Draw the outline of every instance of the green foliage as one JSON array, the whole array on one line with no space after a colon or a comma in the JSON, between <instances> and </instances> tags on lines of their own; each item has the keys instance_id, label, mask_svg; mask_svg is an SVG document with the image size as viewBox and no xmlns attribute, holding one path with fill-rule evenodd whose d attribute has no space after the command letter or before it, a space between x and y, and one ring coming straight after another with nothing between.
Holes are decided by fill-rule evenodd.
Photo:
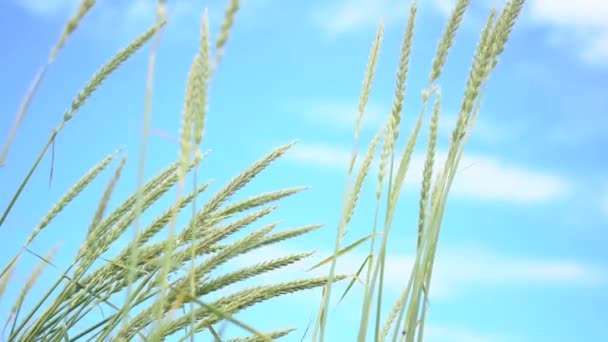
<instances>
[{"instance_id":1,"label":"green foliage","mask_svg":"<svg viewBox=\"0 0 608 342\"><path fill-rule=\"evenodd\" d=\"M42 230L48 228L56 217L123 152L118 150L94 166L57 201L34 229L16 256L4 266L0 274L0 300L4 295L23 252L35 255L40 261L13 304L6 324L9 341L112 340L120 341L136 339L159 341L170 335L193 340L195 333L208 330L216 339L222 339L213 326L224 320L252 333L250 337L232 341L269 341L289 334L291 329L264 333L234 318L233 314L275 297L317 287L323 288L323 297L312 335L313 340L324 341L333 283L348 277L336 274L336 262L343 255L369 242L370 251L340 299L358 282L364 285L358 341L364 342L373 335L373 341L397 340L422 341L434 261L448 194L467 140L478 113L485 85L505 46L524 0L509 0L500 14L492 10L480 38L464 93L460 114L452 134L446 164L436 167L435 154L442 92L435 82L439 80L447 57L470 1L458 0L438 46L418 118L400 156L395 156L395 146L400 136L401 122L418 2L413 0L405 28L396 77L394 100L385 125L381 126L369 145L356 173L357 147L361 123L370 94L383 35L382 22L372 46L362 88L356 121L355 142L348 172L333 254L315 266L330 264L329 276L259 286L229 293L211 302L205 301L208 295L261 274L282 268L309 257L313 253L298 253L248 265L235 271L212 276L211 272L238 256L260 248L293 239L317 229L320 225L298 227L274 233L276 223L250 229L247 235L235 241L229 240L234 234L255 225L256 221L272 213L278 201L302 191L304 187L277 190L228 203L240 190L292 147L294 143L279 147L239 174L201 206L197 206L197 196L206 191L209 183L198 184L197 169L205 154L198 149L204 135L209 88L214 72L220 62L240 5L239 0L231 0L215 44L215 55L212 60L207 12L203 16L199 51L194 58L186 87L177 161L148 181L143 178L156 52L162 28L167 21L165 1L158 1L157 23L116 55L100 69L77 95L0 217L0 228L43 157L70 120L110 75L152 38L156 38L150 57L138 184L137 190L110 213L107 204L120 180L126 157L122 157L93 214L86 238L72 262L31 308L24 308L23 302L45 267L51 266L55 248L42 257L31 250L30 245ZM380 319L388 238L401 191L429 102L433 97L434 103L430 124L419 206L416 259L408 282L383 324ZM372 232L343 248L342 241L359 202L362 186L370 173L381 140L376 198ZM21 106L0 158L2 167L27 108L46 72L79 23L94 6L96 1L83 0L75 14L68 22L47 63L36 76ZM150 207L175 186L178 191L173 204L160 213L151 213ZM136 233L116 255L107 258L106 253L133 224ZM186 225L177 230L177 216L190 204L194 209ZM99 306L111 308L111 312L96 322L84 321ZM150 224L140 228L139 217L145 213L154 217ZM158 241L151 240L166 227L169 235ZM192 189L188 190L185 180L192 172L194 181ZM127 293L123 304L116 304L116 295ZM381 207L384 211L384 221L379 217Z\"/></svg>"}]
</instances>

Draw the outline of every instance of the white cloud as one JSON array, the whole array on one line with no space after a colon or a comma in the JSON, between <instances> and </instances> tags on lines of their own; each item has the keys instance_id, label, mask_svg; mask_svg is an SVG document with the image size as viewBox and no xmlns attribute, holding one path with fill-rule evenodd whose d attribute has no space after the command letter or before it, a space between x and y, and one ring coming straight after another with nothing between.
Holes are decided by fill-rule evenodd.
<instances>
[{"instance_id":1,"label":"white cloud","mask_svg":"<svg viewBox=\"0 0 608 342\"><path fill-rule=\"evenodd\" d=\"M386 26L408 16L409 2L394 0L343 0L330 3L326 3L316 8L313 14L313 18L314 22L323 28L330 36L334 36L355 31L377 27L381 19L384 19Z\"/></svg>"},{"instance_id":2,"label":"white cloud","mask_svg":"<svg viewBox=\"0 0 608 342\"><path fill-rule=\"evenodd\" d=\"M526 274L526 260L512 259L502 258L508 261L489 266L485 263L483 268L475 270L479 265L478 256L456 251L438 255L431 291L432 300L443 297L461 295L466 291L468 286L483 286L487 287L524 284L528 290L532 286L553 286L568 276L559 273L566 273L554 268L548 272L543 272L544 277L525 277L538 269L538 266ZM524 341L518 336L514 336L513 332L501 333L474 330L462 326L441 324L431 320L425 324L425 342L509 342ZM239 288L311 277L327 275L328 267L306 272L309 268L328 255L328 251L322 251L311 258L284 268L264 274L233 287L232 291ZM393 297L399 294L405 285L412 265L413 258L408 256L399 256L389 255L386 266L384 286L387 298ZM274 259L302 251L300 247L282 245L265 247L238 257L231 263L231 267L244 267L250 265L253 260L260 262ZM284 299L282 304L300 308L305 311L309 308L314 314L321 299L320 291L315 290L296 293ZM340 319L347 321L341 324L358 324L360 319L357 302L350 299L337 305L341 289L332 296L332 305ZM338 274L353 274L358 270L365 255L356 250L339 259L336 270ZM512 277L513 281L500 283L492 279L505 265L509 268L523 268L522 272L523 276L513 278L513 273L507 273L506 278ZM576 286L589 284L582 280L580 281L567 281L557 285ZM549 269L560 262L546 262L542 267ZM500 259L496 255L489 253L490 261ZM596 277L595 270L591 270L592 281ZM352 293L361 288L355 284ZM467 268L474 269L465 272Z\"/></svg>"},{"instance_id":3,"label":"white cloud","mask_svg":"<svg viewBox=\"0 0 608 342\"><path fill-rule=\"evenodd\" d=\"M608 8L608 1L602 0L527 0L521 18L529 20L532 24L543 25L551 29L549 36L549 41L559 45L563 45L573 51L577 51L581 60L591 65L601 65L608 66ZM436 11L447 17L451 12L458 0L432 0L431 4ZM474 4L484 10L484 22L488 10L494 5L503 5L505 0L483 0L472 3L470 10L476 14ZM483 24L479 17L473 16L473 21Z\"/></svg>"},{"instance_id":4,"label":"white cloud","mask_svg":"<svg viewBox=\"0 0 608 342\"><path fill-rule=\"evenodd\" d=\"M606 275L597 269L575 262L564 260L545 260L539 259L510 257L487 251L480 251L472 252L464 250L440 251L437 257L434 272L431 293L434 298L454 296L473 288L483 288L519 286L533 287L572 286L597 286L605 283ZM400 255L390 255L385 266L385 283L388 288L398 292L406 284L414 261L414 256ZM345 270L355 273L363 259L363 255L354 255L340 262Z\"/></svg>"},{"instance_id":5,"label":"white cloud","mask_svg":"<svg viewBox=\"0 0 608 342\"><path fill-rule=\"evenodd\" d=\"M608 3L603 0L582 0L575 2L568 0L531 0L530 5L530 11L535 18L554 24L563 25L570 25L593 28L606 28L608 25L605 18L608 17Z\"/></svg>"},{"instance_id":6,"label":"white cloud","mask_svg":"<svg viewBox=\"0 0 608 342\"><path fill-rule=\"evenodd\" d=\"M461 160L461 165L466 168L458 173L454 182L453 189L454 193L471 198L478 198L486 200L504 200L514 202L531 202L544 201L560 197L569 191L569 185L565 180L556 175L540 171L533 170L526 167L507 163L493 158L482 156L470 156L464 155ZM419 159L418 164L422 165L423 159Z\"/></svg>"},{"instance_id":7,"label":"white cloud","mask_svg":"<svg viewBox=\"0 0 608 342\"><path fill-rule=\"evenodd\" d=\"M325 4L316 8L312 16L315 23L321 27L332 37L365 29L373 29L377 27L382 18L386 26L401 23L408 17L411 1L393 0L342 0L333 2L331 5ZM429 4L431 9L446 17L451 13L456 4L457 0L432 0ZM484 10L491 8L495 1L491 0L484 0L471 5L481 5ZM419 10L425 8L427 2L419 2L418 6ZM483 23L480 18L474 17L475 22Z\"/></svg>"},{"instance_id":8,"label":"white cloud","mask_svg":"<svg viewBox=\"0 0 608 342\"><path fill-rule=\"evenodd\" d=\"M125 2L116 2L109 0L99 0L94 7L94 12L100 8L117 10L116 14L126 18L135 19L151 16L154 18L157 2L149 0L132 0ZM53 16L58 15L64 15L73 11L79 6L82 0L46 0L42 1L36 0L14 0L15 3L31 13L35 15ZM170 7L175 9L176 12L180 13L185 12L193 7L196 3L190 0L184 0Z\"/></svg>"},{"instance_id":9,"label":"white cloud","mask_svg":"<svg viewBox=\"0 0 608 342\"><path fill-rule=\"evenodd\" d=\"M156 10L157 2L152 0L135 0L125 1L99 0L85 19L89 28L93 28L93 33L103 38L116 39L140 34L154 23L156 16ZM64 19L73 14L79 5L81 0L14 0L15 3L33 15L47 17ZM193 0L184 0L173 3L169 2L167 6L171 17L171 27L178 25L186 25L189 29L193 27L198 30L200 25L195 22L200 22L204 7ZM209 10L214 18L221 14L215 6Z\"/></svg>"},{"instance_id":10,"label":"white cloud","mask_svg":"<svg viewBox=\"0 0 608 342\"><path fill-rule=\"evenodd\" d=\"M338 129L352 130L354 132L355 125L358 114L358 101L310 101L299 105L290 104L285 110L305 119L309 122ZM388 110L371 102L367 104L361 125L363 130L367 129L371 129L375 131L382 125L388 115Z\"/></svg>"},{"instance_id":11,"label":"white cloud","mask_svg":"<svg viewBox=\"0 0 608 342\"><path fill-rule=\"evenodd\" d=\"M431 0L430 2L434 10L446 17L448 17L456 6L458 0ZM475 9L474 6L481 6L479 7L488 13L485 15L489 15L489 11L493 6L497 6L497 10L501 8L496 5L504 4L505 0L479 0L477 1L471 1L468 7L469 11Z\"/></svg>"},{"instance_id":12,"label":"white cloud","mask_svg":"<svg viewBox=\"0 0 608 342\"><path fill-rule=\"evenodd\" d=\"M326 169L336 169L343 170L347 167L350 160L350 154L346 149L333 148L324 144L306 143L299 143L284 157L287 159L296 162L310 165Z\"/></svg>"},{"instance_id":13,"label":"white cloud","mask_svg":"<svg viewBox=\"0 0 608 342\"><path fill-rule=\"evenodd\" d=\"M553 260L538 258L518 257L502 255L492 251L472 247L460 250L452 250L444 253L440 252L437 258L437 284L446 291L461 289L471 286L507 286L518 285L546 287L557 286L573 286L578 287L597 286L606 285L607 275L603 270L574 261L565 259L559 260Z\"/></svg>"},{"instance_id":14,"label":"white cloud","mask_svg":"<svg viewBox=\"0 0 608 342\"><path fill-rule=\"evenodd\" d=\"M446 17L448 17L451 13L455 6L457 2L457 0L432 0L431 3L432 4L434 9Z\"/></svg>"},{"instance_id":15,"label":"white cloud","mask_svg":"<svg viewBox=\"0 0 608 342\"><path fill-rule=\"evenodd\" d=\"M354 131L358 110L358 101L334 101L323 100L319 101L309 101L282 107L282 112L293 113L298 117L315 124L326 126L339 130ZM488 120L482 117L477 120L473 129L473 139L488 142L504 141L516 135L519 128L514 123L507 128L499 127ZM376 132L378 128L385 124L390 113L390 106L381 106L371 100L366 107L360 129ZM449 136L456 125L458 112L442 110L439 126L440 135ZM410 120L412 125L417 113L404 113L404 120ZM426 130L420 134L427 134Z\"/></svg>"},{"instance_id":16,"label":"white cloud","mask_svg":"<svg viewBox=\"0 0 608 342\"><path fill-rule=\"evenodd\" d=\"M131 0L126 6L124 13L127 17L135 19L149 18L153 18L156 10L157 3L153 1L141 0Z\"/></svg>"},{"instance_id":17,"label":"white cloud","mask_svg":"<svg viewBox=\"0 0 608 342\"><path fill-rule=\"evenodd\" d=\"M608 66L608 25L608 2L604 0L580 0L576 1L564 0L531 0L529 6L529 17L534 22L546 25L555 30L552 35L554 39L561 42L574 42L579 47L574 49L584 61L593 65L603 65Z\"/></svg>"},{"instance_id":18,"label":"white cloud","mask_svg":"<svg viewBox=\"0 0 608 342\"><path fill-rule=\"evenodd\" d=\"M504 141L512 138L517 135L521 127L518 127L518 123L510 123L506 128L504 125L500 127L492 122L493 121L487 119L487 116L481 115L476 121L472 131L471 139L487 142L491 142ZM439 135L450 135L456 126L458 116L458 112L442 111L440 116L439 131Z\"/></svg>"},{"instance_id":19,"label":"white cloud","mask_svg":"<svg viewBox=\"0 0 608 342\"><path fill-rule=\"evenodd\" d=\"M78 5L79 1L75 0L43 0L45 1L37 0L14 0L13 2L26 10L31 13L35 15L46 16L54 16L59 14L64 15L68 11L72 10Z\"/></svg>"},{"instance_id":20,"label":"white cloud","mask_svg":"<svg viewBox=\"0 0 608 342\"><path fill-rule=\"evenodd\" d=\"M460 248L444 249L439 251L436 259L430 296L433 301L465 296L477 296L480 290L501 293L506 288L525 288L528 292L535 289L539 292L549 288L584 288L602 287L608 285L608 277L605 270L567 259L545 259L537 257L520 257L504 255L491 250L460 245ZM520 336L515 336L516 332L499 333L473 330L460 326L438 324L432 321L425 324L425 341L434 342L504 342L524 341ZM279 270L268 273L247 281L247 286L253 286L259 283L280 282L310 276L322 276L327 274L328 266L304 273L311 267L331 253L326 250L322 250L310 258ZM414 259L413 255L389 253L386 260L384 286L387 298L396 296L402 291L407 282ZM280 246L268 246L239 257L234 261L237 267L250 266L251 260L262 262L302 251L302 248L294 245L282 245ZM358 249L342 256L338 261L336 272L340 274L355 274L366 256L365 250ZM319 291L307 291L290 297L290 304L301 308L310 307L314 310L320 299ZM341 315L357 324L359 318L355 311L342 308ZM339 294L335 294L332 302L337 303ZM360 284L355 284L354 291L360 291Z\"/></svg>"},{"instance_id":21,"label":"white cloud","mask_svg":"<svg viewBox=\"0 0 608 342\"><path fill-rule=\"evenodd\" d=\"M444 325L430 324L425 324L424 333L424 340L430 342L508 342L514 342L513 338L492 334L486 334L460 327Z\"/></svg>"},{"instance_id":22,"label":"white cloud","mask_svg":"<svg viewBox=\"0 0 608 342\"><path fill-rule=\"evenodd\" d=\"M603 270L578 262L566 259L556 260L537 258L519 257L503 255L490 250L468 246L467 247L448 250L440 250L436 258L431 289L431 296L436 299L457 296L470 291L476 291L482 288L492 288L522 286L527 288L574 287L592 287L603 286L608 283L608 276ZM407 283L410 271L414 262L415 255L389 254L386 260L384 286L390 293L398 294ZM332 253L321 251L312 258L273 273L267 274L265 280L279 281L304 277L304 271ZM237 263L243 265L255 260L269 260L301 251L293 246L289 247L270 246L250 253L237 259ZM341 257L337 264L337 272L343 274L355 274L365 257L364 253L354 251ZM309 276L321 276L327 274L328 268L321 267L308 273Z\"/></svg>"},{"instance_id":23,"label":"white cloud","mask_svg":"<svg viewBox=\"0 0 608 342\"><path fill-rule=\"evenodd\" d=\"M135 35L139 34L150 27L156 21L156 14L157 2L148 0L133 0L124 2L114 2L106 1L101 3L97 11L98 16L97 27L98 31L107 35L111 38L114 33L108 34L108 31L118 30L123 34ZM200 28L199 24L204 10L203 6L192 0L183 0L185 1L168 2L167 7L170 21L166 29L174 29L178 26L187 28L198 34Z\"/></svg>"},{"instance_id":24,"label":"white cloud","mask_svg":"<svg viewBox=\"0 0 608 342\"><path fill-rule=\"evenodd\" d=\"M600 209L608 219L608 182L604 187L603 192L600 196L600 204L599 202Z\"/></svg>"},{"instance_id":25,"label":"white cloud","mask_svg":"<svg viewBox=\"0 0 608 342\"><path fill-rule=\"evenodd\" d=\"M478 0L470 2L465 14L460 30L473 35L477 38L481 29L485 26L491 10L495 6L497 10L501 10L501 5L503 5L506 0ZM447 20L456 6L458 0L429 0L430 9L442 16L446 21L442 22L441 25L447 24Z\"/></svg>"},{"instance_id":26,"label":"white cloud","mask_svg":"<svg viewBox=\"0 0 608 342\"><path fill-rule=\"evenodd\" d=\"M551 200L567 194L570 186L565 180L556 175L546 172L534 170L527 167L510 163L488 156L465 154L460 161L461 170L457 173L452 187L451 195L474 199L506 201L517 203L530 203ZM288 159L298 163L312 165L319 168L345 170L350 160L351 150L322 144L308 144L300 143L286 155ZM406 180L406 189L413 186L418 187L422 179L422 174L425 158L424 154L415 154L412 159ZM446 153L437 153L435 171L445 162Z\"/></svg>"}]
</instances>

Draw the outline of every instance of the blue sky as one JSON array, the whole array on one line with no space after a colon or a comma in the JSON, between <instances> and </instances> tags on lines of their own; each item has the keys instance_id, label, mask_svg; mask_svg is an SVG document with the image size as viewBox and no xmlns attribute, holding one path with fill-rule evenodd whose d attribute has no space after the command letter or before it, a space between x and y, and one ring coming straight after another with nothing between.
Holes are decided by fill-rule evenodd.
<instances>
[{"instance_id":1,"label":"blue sky","mask_svg":"<svg viewBox=\"0 0 608 342\"><path fill-rule=\"evenodd\" d=\"M489 82L479 119L460 165L445 217L432 288L427 338L430 342L604 341L608 282L608 188L606 148L608 141L608 83L608 3L598 0L528 0L499 64ZM322 230L282 247L265 249L241 261L272 257L289 252L316 249L320 257L331 252L352 138L357 103L368 52L381 16L386 22L385 36L372 95L363 128L363 141L369 141L388 113L393 96L394 76L409 1L385 0L285 1L244 1L225 54L212 85L210 109L202 150L213 150L202 166L202 178L214 180L212 191L276 146L298 139L298 145L237 197L289 186L309 185L313 188L284 201L271 220L282 219L282 228L313 223L328 223ZM53 203L91 166L123 145L130 159L114 205L135 188L149 45L115 73L67 126L57 139L54 178L49 190L47 156L0 231L2 264L11 257ZM33 102L2 171L0 205L3 209L75 95L99 67L154 21L154 1L101 1L61 52ZM37 69L44 63L76 1L13 0L0 3L0 40L4 47L0 69L0 140L5 141L22 96ZM153 130L177 136L186 76L197 47L202 9L209 6L213 33L217 32L225 1L169 1L175 13L163 35L155 81L152 121ZM448 135L458 110L476 41L493 1L473 1L440 81L443 97L439 157L446 152ZM415 36L401 133L407 136L420 106L420 92L427 87L430 63L453 0L421 1ZM387 265L387 302L389 307L406 279L412 261L418 190L426 140L424 133L396 215ZM37 238L32 248L42 254L61 242L55 263L66 267L84 235L110 173L106 173ZM295 326L303 329L284 340L298 340L317 306L318 290L278 299L237 317L263 329ZM357 330L357 290L350 299L330 312L329 341L353 340ZM150 177L177 158L177 145L169 139L151 135L146 174ZM352 241L369 232L374 208L375 174L364 188L364 195L347 239ZM302 276L308 262L256 279L256 283ZM338 264L342 272L354 272L366 254L366 248L354 252ZM37 261L26 255L9 295L16 293ZM38 286L56 279L57 271L48 269ZM7 299L0 303L0 317L6 317Z\"/></svg>"}]
</instances>

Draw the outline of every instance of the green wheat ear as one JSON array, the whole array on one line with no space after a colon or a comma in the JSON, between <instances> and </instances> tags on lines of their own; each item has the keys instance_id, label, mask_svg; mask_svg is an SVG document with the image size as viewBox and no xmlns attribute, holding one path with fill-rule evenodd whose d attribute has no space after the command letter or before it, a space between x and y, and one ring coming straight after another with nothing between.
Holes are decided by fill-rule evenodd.
<instances>
[{"instance_id":1,"label":"green wheat ear","mask_svg":"<svg viewBox=\"0 0 608 342\"><path fill-rule=\"evenodd\" d=\"M367 152L365 158L358 175L353 185L353 191L349 187L350 178L357 156L357 148L356 144L359 136L361 123L373 84L373 78L383 37L383 32L384 26L382 21L379 26L369 54L368 61L364 77L358 108L353 149L347 175L347 184L343 196L342 213L335 242L333 257L331 260L330 269L327 286L323 289L323 293L320 317L315 323L313 334L313 340L319 332L321 339L324 334L327 315L325 313L329 304L331 293L331 285L334 279L337 256L339 255L341 245L341 241L346 232L346 228L351 218L357 203L364 179L368 172L371 165L377 144L381 135L381 131L378 132Z\"/></svg>"},{"instance_id":2,"label":"green wheat ear","mask_svg":"<svg viewBox=\"0 0 608 342\"><path fill-rule=\"evenodd\" d=\"M97 72L71 103L71 108L63 115L63 121L54 129L45 145L16 192L13 196L9 204L0 219L0 226L1 226L13 207L31 177L51 145L54 144L56 137L59 133L73 117L86 101L103 82L104 80L147 42L159 29L165 25L166 21L162 22L154 26L121 51Z\"/></svg>"},{"instance_id":3,"label":"green wheat ear","mask_svg":"<svg viewBox=\"0 0 608 342\"><path fill-rule=\"evenodd\" d=\"M211 74L210 45L209 18L208 13L209 12L205 11L203 18L199 56L198 62L199 62L196 78L196 82L195 89L197 102L196 103L197 108L194 108L194 145L198 147L201 143L203 137L208 104L208 90Z\"/></svg>"},{"instance_id":4,"label":"green wheat ear","mask_svg":"<svg viewBox=\"0 0 608 342\"><path fill-rule=\"evenodd\" d=\"M41 231L50 224L52 220L84 190L115 158L119 154L120 150L119 150L114 153L103 160L84 175L64 196L60 198L56 204L51 209L42 219L27 239L20 251L9 263L0 274L0 276L4 276L7 271L16 263L21 254L32 242Z\"/></svg>"},{"instance_id":5,"label":"green wheat ear","mask_svg":"<svg viewBox=\"0 0 608 342\"><path fill-rule=\"evenodd\" d=\"M67 40L71 35L77 28L85 16L92 8L96 2L95 0L82 0L75 14L70 18L63 31L58 42L51 52L49 59L49 64L55 59L58 52L62 49L65 44Z\"/></svg>"},{"instance_id":6,"label":"green wheat ear","mask_svg":"<svg viewBox=\"0 0 608 342\"><path fill-rule=\"evenodd\" d=\"M323 288L323 300L313 338L323 341L333 283L348 278L335 272L337 258L370 239L370 251L342 298L368 263L358 341L367 340L375 290L377 294L374 341L384 341L393 326L393 340L422 340L435 254L448 193L468 136L478 113L485 85L503 50L524 0L510 0L495 21L494 10L482 32L468 80L458 121L453 133L447 161L432 183L442 88L434 84L440 77L449 51L470 0L460 0L452 12L432 63L428 89L424 91L422 108L402 154L397 173L393 175L394 147L399 136L417 7L417 1L412 2L401 48L393 102L387 123L379 128L368 147L357 174L351 179L357 155L356 145L364 112L370 95L383 32L381 21L369 56L358 106L354 146L349 169L334 254L321 263L331 263L329 276L261 285L241 290L231 290L233 285L288 266L311 256L311 252L287 254L268 260L257 260L230 272L223 272L221 267L235 258L267 246L282 243L318 229L322 225L309 225L277 231L280 223L259 224L278 208L277 202L301 191L304 187L281 189L230 201L240 190L292 147L293 143L279 147L241 172L217 192L209 196L200 209L196 198L206 190L210 182L197 183L197 168L204 156L198 148L204 136L210 80L222 56L240 5L239 0L230 0L215 46L215 59L211 61L209 22L207 11L203 15L199 48L189 73L184 103L178 160L145 183L143 170L147 132L145 126L138 188L115 209L109 209L109 200L116 188L126 162L125 156L121 159L94 209L87 236L71 263L47 289L41 299L28 308L22 304L44 268L50 264L55 249L43 258L27 247L119 154L120 150L98 163L59 199L42 219L22 248L0 273L0 300L5 292L20 256L25 250L41 260L12 305L12 323L8 339L12 341L112 340L121 341L136 339L158 341L174 338L178 341L194 340L194 334L208 330L217 339L221 338L213 326L222 321L229 322L248 332L251 336L229 341L269 341L288 335L292 330L260 331L233 317L241 311L276 297L314 288ZM406 175L428 103L434 94L434 101L419 206L416 262L408 283L392 308L381 332L380 323L387 238L403 182ZM49 147L59 133L112 72L153 37L157 37L150 59L146 98L145 122L149 116L153 69L160 29L166 22L166 0L158 0L157 24L116 55L95 75L74 100L0 218L2 224ZM383 142L380 157L376 209L372 234L341 249L341 240L359 202L363 182L369 173L381 138ZM83 0L64 30L50 58L49 65L96 1ZM117 255L106 255L134 221L137 229L139 216L145 214L152 219ZM384 181L389 183L382 241L378 254L373 250ZM158 213L151 213L153 205L177 185L176 199ZM191 204L191 215L180 231L176 230L177 216ZM185 180L192 172L194 181L193 189L186 189ZM114 304L117 294L128 294L120 307ZM169 237L153 239L165 228L169 229ZM209 295L226 291L213 301L207 301ZM103 317L90 314L103 307ZM0 157L0 166L7 151L7 146ZM22 107L26 109L33 90ZM402 328L409 333L401 336Z\"/></svg>"},{"instance_id":7,"label":"green wheat ear","mask_svg":"<svg viewBox=\"0 0 608 342\"><path fill-rule=\"evenodd\" d=\"M70 120L85 102L104 81L108 76L116 70L148 41L156 34L156 32L166 24L166 20L165 19L151 28L118 53L105 65L101 68L78 94L71 104L71 108L64 114L63 120L63 124Z\"/></svg>"},{"instance_id":8,"label":"green wheat ear","mask_svg":"<svg viewBox=\"0 0 608 342\"><path fill-rule=\"evenodd\" d=\"M116 158L121 150L118 150L103 160L84 175L52 208L44 217L32 233L25 244L26 246L30 244L40 231L46 227L63 209L87 187L99 174L102 171Z\"/></svg>"},{"instance_id":9,"label":"green wheat ear","mask_svg":"<svg viewBox=\"0 0 608 342\"><path fill-rule=\"evenodd\" d=\"M356 121L355 136L355 140L357 139L360 133L362 119L365 112L365 108L368 102L373 82L373 77L375 73L377 62L380 52L380 48L382 43L384 28L384 23L381 21L368 58L368 64L366 69L360 98L358 108L358 115Z\"/></svg>"},{"instance_id":10,"label":"green wheat ear","mask_svg":"<svg viewBox=\"0 0 608 342\"><path fill-rule=\"evenodd\" d=\"M278 339L287 335L296 330L297 329L285 329L283 330L279 330L269 333L265 333L266 336L268 336L274 340ZM265 342L265 340L264 339L259 337L260 336L250 336L252 337L241 338L237 338L233 339L225 340L227 342Z\"/></svg>"},{"instance_id":11,"label":"green wheat ear","mask_svg":"<svg viewBox=\"0 0 608 342\"><path fill-rule=\"evenodd\" d=\"M30 276L26 282L19 296L15 302L11 310L9 317L13 318L15 324L18 320L19 314L24 300L33 287L45 268L50 264L52 264L50 260L52 260L58 249L58 245L57 244L45 257L41 257L41 259L36 267L32 272Z\"/></svg>"},{"instance_id":12,"label":"green wheat ear","mask_svg":"<svg viewBox=\"0 0 608 342\"><path fill-rule=\"evenodd\" d=\"M230 30L233 25L238 11L240 7L240 0L230 0L230 3L228 7L225 12L224 20L221 25L220 34L216 41L215 47L216 51L215 55L216 55L212 68L215 69L224 55L224 50L230 34Z\"/></svg>"},{"instance_id":13,"label":"green wheat ear","mask_svg":"<svg viewBox=\"0 0 608 342\"><path fill-rule=\"evenodd\" d=\"M36 92L48 70L55 59L58 53L66 43L68 39L77 28L79 24L85 16L92 8L95 4L95 0L82 0L76 12L68 21L58 41L51 51L46 65L39 70L32 81L30 86L27 91L16 116L15 121L7 139L5 146L0 155L0 167L4 166L4 161L25 114Z\"/></svg>"}]
</instances>

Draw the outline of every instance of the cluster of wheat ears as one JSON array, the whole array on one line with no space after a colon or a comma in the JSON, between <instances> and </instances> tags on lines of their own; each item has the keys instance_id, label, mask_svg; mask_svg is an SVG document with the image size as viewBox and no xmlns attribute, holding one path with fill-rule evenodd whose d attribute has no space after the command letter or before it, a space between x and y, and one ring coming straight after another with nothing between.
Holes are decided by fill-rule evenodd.
<instances>
[{"instance_id":1,"label":"cluster of wheat ears","mask_svg":"<svg viewBox=\"0 0 608 342\"><path fill-rule=\"evenodd\" d=\"M422 341L431 278L439 233L448 193L466 142L478 113L485 85L501 54L525 0L508 0L501 11L492 10L481 33L467 81L457 122L452 132L446 163L433 173L441 98L440 87L436 84L470 0L459 0L452 11L432 62L428 89L422 92L422 108L400 156L395 160L395 145L398 138L418 2L411 4L400 53L393 103L385 125L380 126L356 171L357 149L353 149L335 241L334 253L319 264L330 265L329 274L324 277L268 284L239 290L209 302L208 294L309 257L311 253L292 254L211 277L211 272L237 256L273 244L279 244L317 229L319 224L273 232L278 224L270 224L253 230L243 238L233 241L227 239L274 211L276 202L304 188L282 189L230 202L236 193L293 145L281 146L236 176L202 205L196 205L197 196L206 190L208 183L199 184L196 178L198 165L205 156L199 149L204 133L208 104L208 88L215 69L220 61L239 7L239 0L230 0L212 55L207 13L203 15L199 52L195 56L187 81L177 161L146 182L143 177L149 124L155 56L161 30L169 18L165 0L158 0L156 24L118 53L95 74L73 101L0 217L1 227L35 170L57 137L105 79L150 40L155 39L150 58L137 190L109 213L108 202L119 180L127 158L121 158L92 216L87 235L72 262L48 289L36 284L43 295L38 302L28 308L22 305L45 267L51 263L55 250L42 257L28 246L105 168L121 155L121 151L114 152L92 168L59 199L42 219L14 258L7 260L0 274L0 301L8 287L21 255L28 252L41 259L15 300L4 325L3 338L9 341L144 340L149 341L194 339L196 334L206 330L216 340L222 340L215 327L222 321L242 327L250 336L230 341L271 341L289 334L293 330L260 331L233 317L239 311L275 297L321 286L323 295L310 337L323 342L329 315L328 307L334 281L349 281L346 291L360 283L364 286L358 340ZM409 280L384 321L380 320L387 241L401 190L429 101L433 101L429 127L430 131L420 193L416 258ZM369 173L379 144L380 149L373 231L348 246L343 246L342 239L356 207L362 186ZM0 158L3 168L11 144L31 100L45 74L68 39L95 4L95 0L84 0L66 25L46 64L36 76L21 106ZM365 72L356 121L355 145L370 92L383 35L383 26L380 22ZM355 275L336 275L336 261L341 255L363 244L369 244L370 252ZM138 220L160 198L175 187L176 193L174 203L145 227ZM136 234L115 256L106 256L109 247L133 225ZM186 226L177 230L176 216L189 205L195 208ZM111 312L91 324L84 320L100 305ZM150 240L165 228L168 232L165 239L155 243ZM193 188L186 187L186 177L193 173ZM100 267L93 267L94 261L104 260ZM116 300L116 294L124 295L124 300ZM385 219L378 224L381 212Z\"/></svg>"}]
</instances>

